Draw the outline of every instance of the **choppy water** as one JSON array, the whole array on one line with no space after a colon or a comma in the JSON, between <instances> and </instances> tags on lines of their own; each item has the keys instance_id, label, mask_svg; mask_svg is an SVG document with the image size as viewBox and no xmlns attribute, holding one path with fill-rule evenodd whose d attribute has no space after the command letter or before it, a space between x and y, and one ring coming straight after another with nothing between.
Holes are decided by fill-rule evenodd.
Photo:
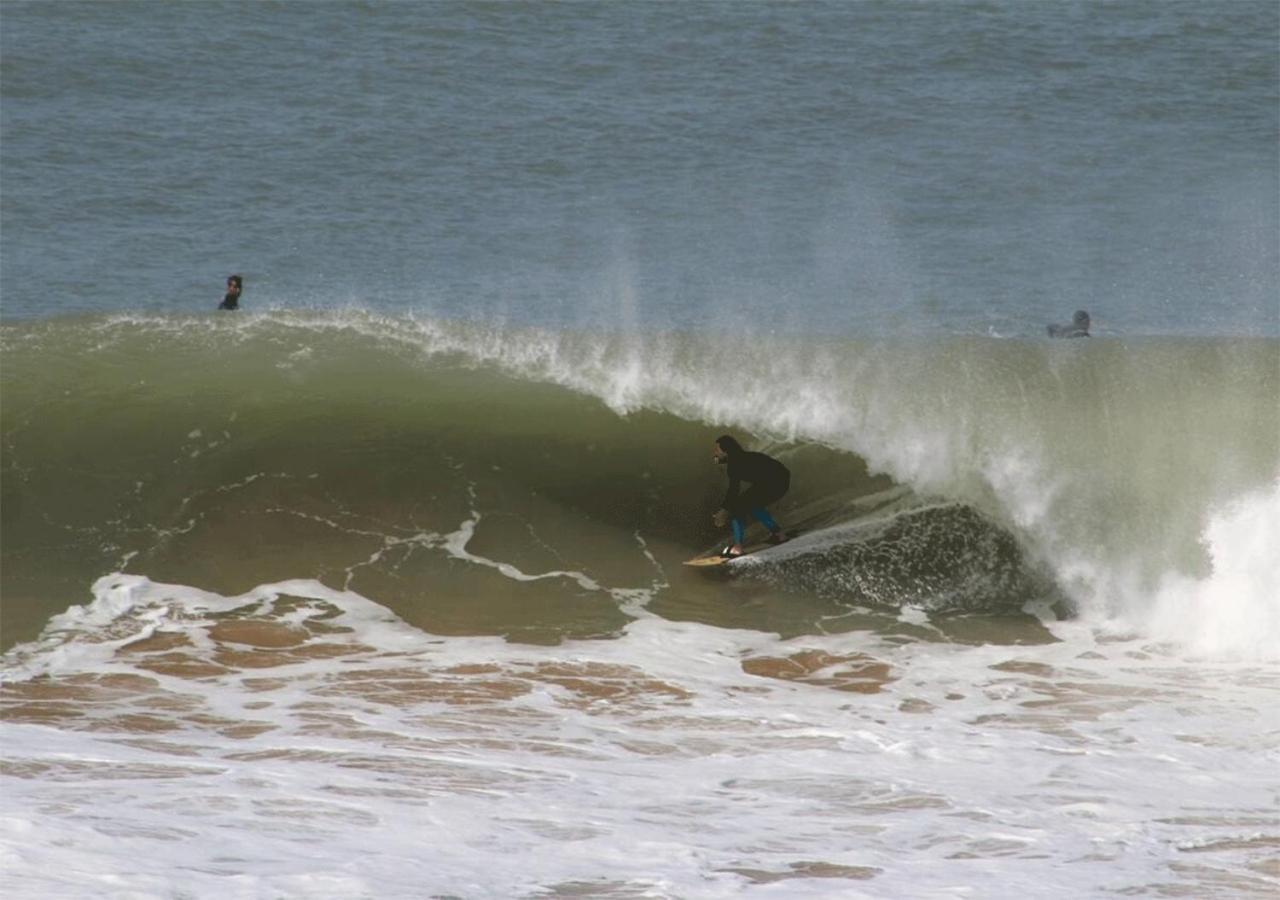
<instances>
[{"instance_id":1,"label":"choppy water","mask_svg":"<svg viewBox=\"0 0 1280 900\"><path fill-rule=\"evenodd\" d=\"M358 305L538 321L687 326L732 314L751 325L866 332L936 331L1030 333L1084 305L1118 333L1277 333L1277 13L1273 3L902 3L772 4L6 4L3 33L4 315L133 309L188 312L215 307L227 272L244 272L249 306Z\"/></svg>"},{"instance_id":2,"label":"choppy water","mask_svg":"<svg viewBox=\"0 0 1280 900\"><path fill-rule=\"evenodd\" d=\"M146 4L8 4L0 8L2 646L0 883L11 896L903 897L1266 896L1280 890L1280 299L1279 12L1273 4ZM775 511L800 538L709 578L679 564L721 538L709 520L725 486L708 447L725 430L786 460L795 486ZM1043 325L1084 305L1098 323L1089 341L1048 341ZM212 313L228 271L247 280L241 313Z\"/></svg>"}]
</instances>

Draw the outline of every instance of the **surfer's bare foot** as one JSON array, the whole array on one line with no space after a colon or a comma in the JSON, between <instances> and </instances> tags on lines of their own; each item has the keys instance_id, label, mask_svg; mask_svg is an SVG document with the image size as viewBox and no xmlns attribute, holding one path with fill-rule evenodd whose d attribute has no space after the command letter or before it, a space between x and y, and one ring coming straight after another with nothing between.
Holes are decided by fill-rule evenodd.
<instances>
[{"instance_id":1,"label":"surfer's bare foot","mask_svg":"<svg viewBox=\"0 0 1280 900\"><path fill-rule=\"evenodd\" d=\"M789 539L785 532L779 531L771 533L766 542L773 545L777 545L785 542Z\"/></svg>"},{"instance_id":2,"label":"surfer's bare foot","mask_svg":"<svg viewBox=\"0 0 1280 900\"><path fill-rule=\"evenodd\" d=\"M735 543L724 548L721 553L721 556L727 558L733 558L743 555L743 547L739 544Z\"/></svg>"}]
</instances>

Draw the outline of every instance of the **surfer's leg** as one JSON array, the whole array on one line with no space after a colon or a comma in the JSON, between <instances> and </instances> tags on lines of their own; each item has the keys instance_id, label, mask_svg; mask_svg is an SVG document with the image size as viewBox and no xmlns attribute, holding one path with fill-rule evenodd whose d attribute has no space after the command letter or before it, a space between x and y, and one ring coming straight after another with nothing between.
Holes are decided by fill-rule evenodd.
<instances>
[{"instance_id":1,"label":"surfer's leg","mask_svg":"<svg viewBox=\"0 0 1280 900\"><path fill-rule=\"evenodd\" d=\"M771 536L766 540L772 544L780 544L787 540L787 537L778 524L763 506L752 508L751 514L769 530Z\"/></svg>"},{"instance_id":2,"label":"surfer's leg","mask_svg":"<svg viewBox=\"0 0 1280 900\"><path fill-rule=\"evenodd\" d=\"M790 479L776 483L769 482L753 485L739 497L741 510L748 510L749 514L771 531L775 531L779 528L767 510L768 506L777 502L786 494Z\"/></svg>"},{"instance_id":3,"label":"surfer's leg","mask_svg":"<svg viewBox=\"0 0 1280 900\"><path fill-rule=\"evenodd\" d=\"M745 533L745 524L742 518L735 516L731 521L733 536L733 543L728 545L722 550L720 556L728 558L735 557L743 554L743 545Z\"/></svg>"},{"instance_id":4,"label":"surfer's leg","mask_svg":"<svg viewBox=\"0 0 1280 900\"><path fill-rule=\"evenodd\" d=\"M751 509L751 515L768 529L771 533L779 531L780 527L763 506L758 506Z\"/></svg>"}]
</instances>

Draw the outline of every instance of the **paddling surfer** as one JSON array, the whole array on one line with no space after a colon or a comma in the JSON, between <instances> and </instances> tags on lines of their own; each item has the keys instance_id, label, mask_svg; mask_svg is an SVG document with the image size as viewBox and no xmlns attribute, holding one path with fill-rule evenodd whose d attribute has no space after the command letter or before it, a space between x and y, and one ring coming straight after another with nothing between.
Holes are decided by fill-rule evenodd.
<instances>
[{"instance_id":1,"label":"paddling surfer","mask_svg":"<svg viewBox=\"0 0 1280 900\"><path fill-rule=\"evenodd\" d=\"M724 434L715 440L713 458L717 464L726 465L729 483L721 509L714 514L713 520L719 528L731 521L734 541L721 552L725 556L737 556L742 554L748 516L753 517L770 531L769 543L780 544L788 538L765 508L785 495L790 485L790 472L781 462L763 453L744 450L735 438ZM751 485L739 494L743 480Z\"/></svg>"},{"instance_id":2,"label":"paddling surfer","mask_svg":"<svg viewBox=\"0 0 1280 900\"><path fill-rule=\"evenodd\" d=\"M1067 325L1051 324L1047 326L1049 336L1056 338L1090 337L1090 317L1087 311L1079 310L1074 313L1071 323Z\"/></svg>"},{"instance_id":3,"label":"paddling surfer","mask_svg":"<svg viewBox=\"0 0 1280 900\"><path fill-rule=\"evenodd\" d=\"M242 289L242 277L238 274L233 274L227 277L226 285L227 291L221 303L218 308L220 310L237 310L240 296Z\"/></svg>"}]
</instances>

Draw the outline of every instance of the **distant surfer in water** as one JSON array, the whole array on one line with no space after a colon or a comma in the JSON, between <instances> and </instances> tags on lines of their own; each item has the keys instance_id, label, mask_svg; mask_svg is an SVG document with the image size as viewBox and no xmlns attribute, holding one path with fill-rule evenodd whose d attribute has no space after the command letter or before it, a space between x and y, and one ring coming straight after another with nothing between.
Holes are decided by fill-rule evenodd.
<instances>
[{"instance_id":1,"label":"distant surfer in water","mask_svg":"<svg viewBox=\"0 0 1280 900\"><path fill-rule=\"evenodd\" d=\"M716 525L722 527L731 519L734 542L721 553L725 556L737 556L742 554L748 516L753 517L770 531L769 543L781 544L787 537L765 507L783 497L790 486L790 472L781 462L763 453L746 451L732 436L724 435L715 440L713 456L716 463L727 467L729 485L721 509L712 517ZM739 493L742 481L749 482L750 487Z\"/></svg>"},{"instance_id":2,"label":"distant surfer in water","mask_svg":"<svg viewBox=\"0 0 1280 900\"><path fill-rule=\"evenodd\" d=\"M228 276L226 284L227 291L221 303L218 308L220 310L237 310L242 289L242 277L238 273Z\"/></svg>"},{"instance_id":3,"label":"distant surfer in water","mask_svg":"<svg viewBox=\"0 0 1280 900\"><path fill-rule=\"evenodd\" d=\"M1072 321L1069 325L1048 324L1048 333L1050 337L1063 338L1090 337L1090 317L1087 311L1079 310L1074 313Z\"/></svg>"}]
</instances>

